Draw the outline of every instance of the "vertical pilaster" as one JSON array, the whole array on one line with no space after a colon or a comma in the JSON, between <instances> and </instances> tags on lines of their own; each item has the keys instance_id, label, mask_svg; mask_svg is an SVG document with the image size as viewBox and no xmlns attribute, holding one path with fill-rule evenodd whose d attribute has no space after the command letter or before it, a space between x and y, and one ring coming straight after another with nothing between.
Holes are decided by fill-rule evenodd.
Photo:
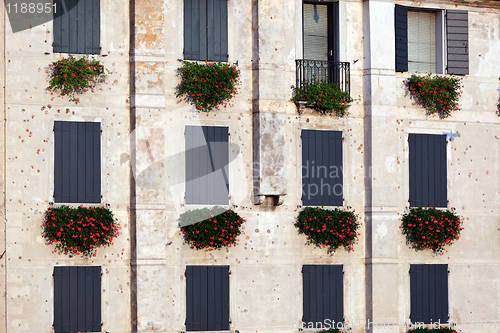
<instances>
[{"instance_id":1,"label":"vertical pilaster","mask_svg":"<svg viewBox=\"0 0 500 333\"><path fill-rule=\"evenodd\" d=\"M367 256L366 260L367 286L367 319L372 323L398 323L404 318L400 318L398 280L398 213L397 209L399 192L397 175L400 171L397 163L399 135L396 130L395 113L395 90L397 86L394 68L394 1L364 1L364 48L365 124L366 206L367 228ZM370 332L387 331L388 326L372 325L367 326ZM396 325L391 328L394 332L399 332L399 327Z\"/></svg>"}]
</instances>

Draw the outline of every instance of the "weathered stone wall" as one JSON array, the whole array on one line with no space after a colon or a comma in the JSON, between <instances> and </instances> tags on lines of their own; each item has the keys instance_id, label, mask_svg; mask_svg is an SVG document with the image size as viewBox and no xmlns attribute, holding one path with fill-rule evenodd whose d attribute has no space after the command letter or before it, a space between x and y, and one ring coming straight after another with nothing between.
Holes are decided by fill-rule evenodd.
<instances>
[{"instance_id":1,"label":"weathered stone wall","mask_svg":"<svg viewBox=\"0 0 500 333\"><path fill-rule=\"evenodd\" d=\"M101 55L96 57L111 71L106 84L99 85L94 92L88 92L80 96L80 103L69 102L68 98L47 91L48 82L47 65L67 55L52 52L52 21L17 33L12 33L8 19L5 25L5 45L5 52L2 58L5 62L5 98L1 93L2 107L5 107L6 129L5 158L6 178L6 266L7 297L6 306L6 332L53 332L53 266L102 266L102 311L103 331L116 332L130 332L130 256L129 213L130 209L129 118L129 23L128 1L102 0L101 5ZM55 120L74 121L101 121L101 163L102 203L108 204L121 224L121 234L111 247L98 250L96 257L88 260L54 253L54 245L47 245L41 236L44 213L53 200L54 160L54 142L53 125Z\"/></svg>"}]
</instances>

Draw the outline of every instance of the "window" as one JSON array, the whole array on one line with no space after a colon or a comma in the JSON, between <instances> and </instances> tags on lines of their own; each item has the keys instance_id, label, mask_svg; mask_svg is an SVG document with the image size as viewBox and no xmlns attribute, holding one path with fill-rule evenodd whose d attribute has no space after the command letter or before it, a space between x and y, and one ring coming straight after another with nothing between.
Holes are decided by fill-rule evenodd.
<instances>
[{"instance_id":1,"label":"window","mask_svg":"<svg viewBox=\"0 0 500 333\"><path fill-rule=\"evenodd\" d=\"M89 54L100 54L100 0L87 0L83 1L77 0L54 0L55 10L53 16L53 29L54 33L53 52L58 53Z\"/></svg>"},{"instance_id":2,"label":"window","mask_svg":"<svg viewBox=\"0 0 500 333\"><path fill-rule=\"evenodd\" d=\"M342 327L344 319L343 304L343 265L304 265L302 270L303 278L303 316L302 321L303 328L316 328L321 329L320 323L326 326Z\"/></svg>"},{"instance_id":3,"label":"window","mask_svg":"<svg viewBox=\"0 0 500 333\"><path fill-rule=\"evenodd\" d=\"M194 126L186 126L185 133L186 185L186 192L185 199L187 204L225 205L229 204L229 169L228 165L229 161L229 146L228 148L229 134L228 127Z\"/></svg>"},{"instance_id":4,"label":"window","mask_svg":"<svg viewBox=\"0 0 500 333\"><path fill-rule=\"evenodd\" d=\"M100 123L96 122L77 122L55 121L54 124L54 201L60 203L101 203L100 140Z\"/></svg>"},{"instance_id":5,"label":"window","mask_svg":"<svg viewBox=\"0 0 500 333\"><path fill-rule=\"evenodd\" d=\"M447 207L447 177L446 154L446 146L447 144L446 135L416 134L409 134L409 201L411 207Z\"/></svg>"},{"instance_id":6,"label":"window","mask_svg":"<svg viewBox=\"0 0 500 333\"><path fill-rule=\"evenodd\" d=\"M396 71L405 72L425 72L444 73L460 75L469 75L468 52L468 12L458 10L434 11L395 5L395 11Z\"/></svg>"},{"instance_id":7,"label":"window","mask_svg":"<svg viewBox=\"0 0 500 333\"><path fill-rule=\"evenodd\" d=\"M342 131L337 131L302 130L302 204L306 206L343 206L343 178L342 155Z\"/></svg>"},{"instance_id":8,"label":"window","mask_svg":"<svg viewBox=\"0 0 500 333\"><path fill-rule=\"evenodd\" d=\"M101 267L97 266L56 266L53 273L54 283L54 329L55 333L83 332L101 332Z\"/></svg>"},{"instance_id":9,"label":"window","mask_svg":"<svg viewBox=\"0 0 500 333\"><path fill-rule=\"evenodd\" d=\"M412 264L410 267L410 294L411 310L410 319L412 323L418 323L431 324L439 321L443 324L448 322L448 268L446 264L426 265L418 264Z\"/></svg>"},{"instance_id":10,"label":"window","mask_svg":"<svg viewBox=\"0 0 500 333\"><path fill-rule=\"evenodd\" d=\"M189 60L228 61L228 29L227 0L184 0L184 59Z\"/></svg>"},{"instance_id":11,"label":"window","mask_svg":"<svg viewBox=\"0 0 500 333\"><path fill-rule=\"evenodd\" d=\"M186 266L186 331L219 331L230 330L229 319L229 303L230 299L229 288L229 266Z\"/></svg>"}]
</instances>

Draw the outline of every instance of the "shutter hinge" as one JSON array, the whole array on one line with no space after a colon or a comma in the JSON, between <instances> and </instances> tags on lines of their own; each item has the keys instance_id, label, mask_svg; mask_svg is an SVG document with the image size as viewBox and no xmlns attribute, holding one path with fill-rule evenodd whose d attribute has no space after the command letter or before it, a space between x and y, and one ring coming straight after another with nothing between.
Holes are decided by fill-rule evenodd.
<instances>
[{"instance_id":1,"label":"shutter hinge","mask_svg":"<svg viewBox=\"0 0 500 333\"><path fill-rule=\"evenodd\" d=\"M228 275L231 275L231 270L229 270Z\"/></svg>"},{"instance_id":2,"label":"shutter hinge","mask_svg":"<svg viewBox=\"0 0 500 333\"><path fill-rule=\"evenodd\" d=\"M449 268L447 270L448 275L449 274L451 273L451 272Z\"/></svg>"}]
</instances>

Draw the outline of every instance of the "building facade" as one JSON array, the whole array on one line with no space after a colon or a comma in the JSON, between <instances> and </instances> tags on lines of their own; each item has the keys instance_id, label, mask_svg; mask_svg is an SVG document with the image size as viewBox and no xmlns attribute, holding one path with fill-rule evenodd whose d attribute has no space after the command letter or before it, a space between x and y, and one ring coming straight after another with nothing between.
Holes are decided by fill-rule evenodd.
<instances>
[{"instance_id":1,"label":"building facade","mask_svg":"<svg viewBox=\"0 0 500 333\"><path fill-rule=\"evenodd\" d=\"M2 325L6 332L60 332L55 320L63 310L54 306L58 282L53 276L70 267L100 276L100 326L90 330L108 332L168 332L207 331L270 332L317 331L316 319L342 320L353 332L406 332L410 321L449 320L465 332L498 332L500 324L499 231L500 173L498 100L500 95L500 4L496 1L342 1L158 0L142 1L80 0L71 11L87 29L85 35L64 39L63 17L14 33L7 14L3 12L2 103L4 115L2 167L3 181L2 266L4 295ZM49 206L65 204L54 197L56 124L79 127L83 123L99 127L100 135L100 204L107 204L121 223L121 234L110 248L99 249L94 259L59 255L41 236L44 214ZM229 148L224 184L228 184L224 205L232 208L247 221L237 246L215 251L194 250L186 243L177 222L180 214L193 209L214 206L207 198L189 199L187 150L200 148L187 139L199 132L221 131ZM175 95L182 60L236 63L241 82L232 106L208 113L201 112ZM293 225L304 206L350 207L363 223L354 251L339 250L331 257L326 250L309 244ZM415 205L455 209L464 219L462 235L443 255L410 249L400 228L402 215ZM91 53L112 71L104 85L79 96L79 104L47 91L48 65L66 55ZM338 82L355 98L346 117L322 115L309 108L299 112L289 88L325 64L334 64ZM429 116L410 96L404 82L414 72L459 75L463 80L460 111L445 119ZM304 186L321 167L335 171L336 186ZM424 169L435 173L423 202L412 192L423 182ZM310 301L325 294L336 296L315 308ZM433 162L416 153L417 146L437 157ZM417 299L426 298L430 309L417 309ZM416 286L425 274L428 288ZM422 296L423 288L436 297ZM91 205L77 200L72 205ZM322 158L335 155L334 162Z\"/></svg>"}]
</instances>

